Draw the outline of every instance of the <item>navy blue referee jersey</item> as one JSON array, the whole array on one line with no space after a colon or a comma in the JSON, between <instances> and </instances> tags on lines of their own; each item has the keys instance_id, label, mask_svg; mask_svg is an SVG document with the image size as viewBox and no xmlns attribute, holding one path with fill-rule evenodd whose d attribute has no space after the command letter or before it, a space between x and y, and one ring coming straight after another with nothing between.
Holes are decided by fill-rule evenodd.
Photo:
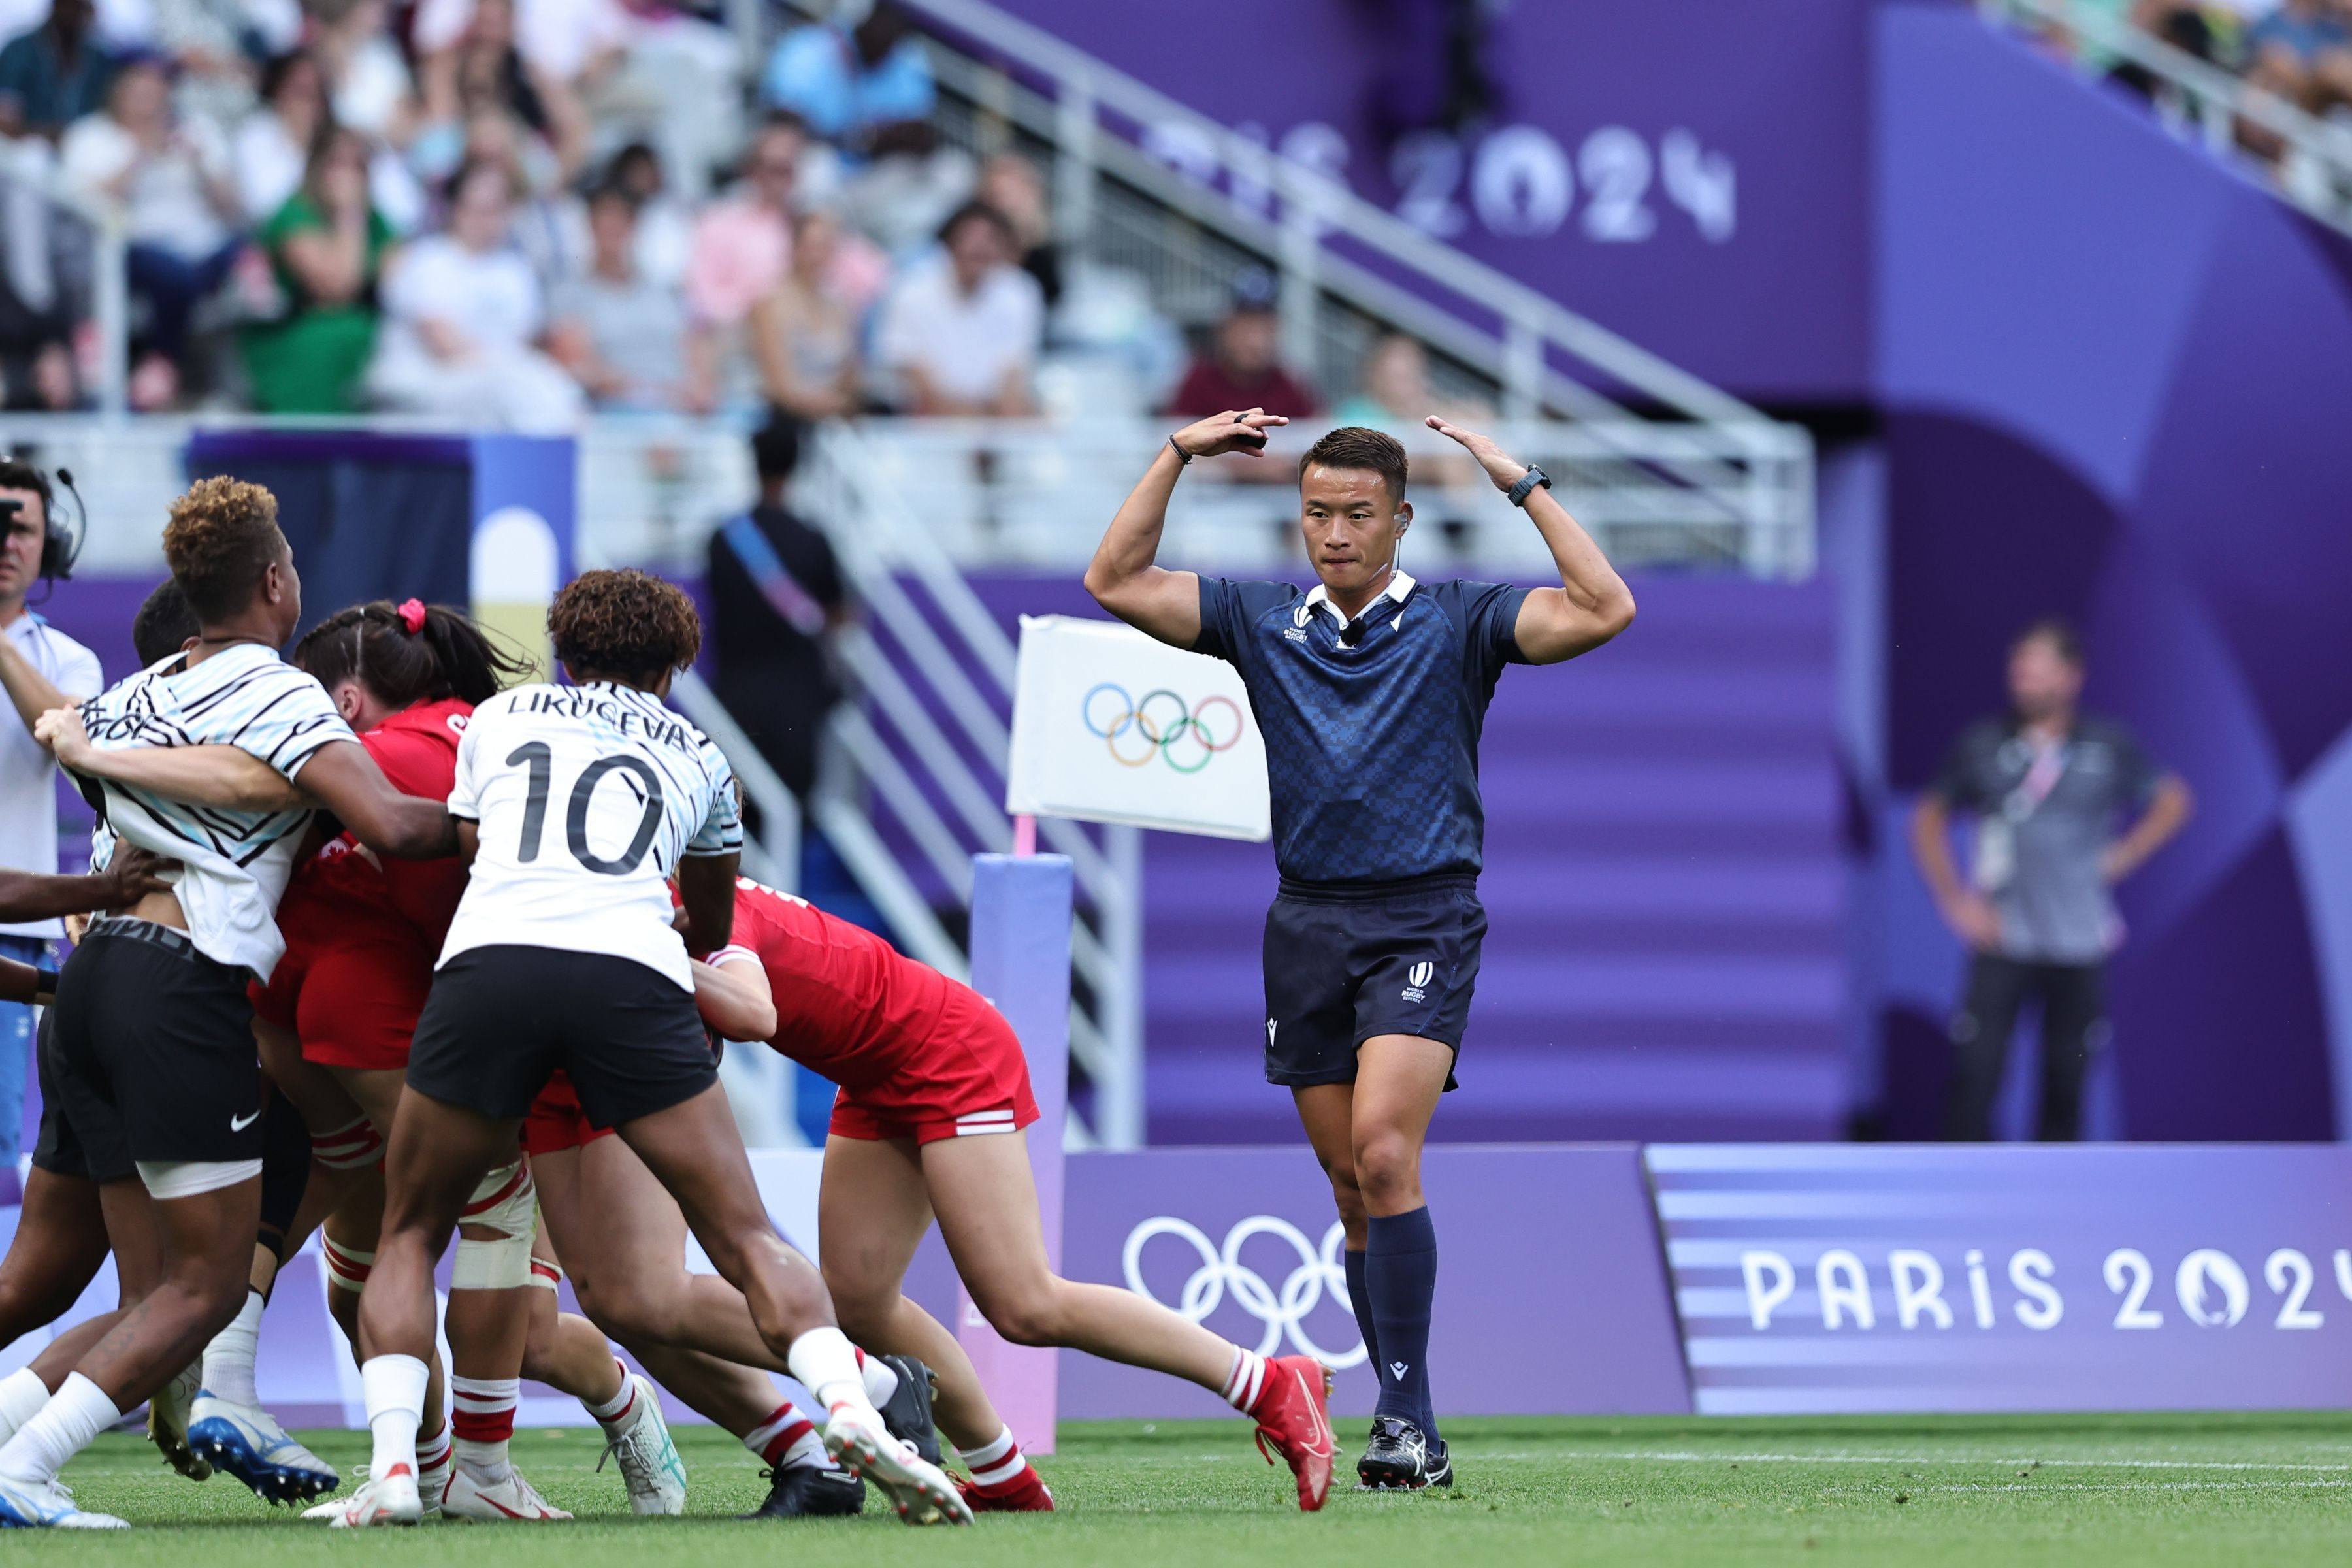
<instances>
[{"instance_id":1,"label":"navy blue referee jersey","mask_svg":"<svg viewBox=\"0 0 2352 1568\"><path fill-rule=\"evenodd\" d=\"M1193 650L1233 662L1243 677L1265 743L1277 867L1286 881L1321 885L1377 882L1481 869L1484 818L1475 757L1485 713L1504 664L1525 661L1513 632L1528 588L1455 580L1423 585L1401 570L1362 615L1356 634L1319 584L1307 593L1286 583L1201 578L1201 633Z\"/></svg>"}]
</instances>

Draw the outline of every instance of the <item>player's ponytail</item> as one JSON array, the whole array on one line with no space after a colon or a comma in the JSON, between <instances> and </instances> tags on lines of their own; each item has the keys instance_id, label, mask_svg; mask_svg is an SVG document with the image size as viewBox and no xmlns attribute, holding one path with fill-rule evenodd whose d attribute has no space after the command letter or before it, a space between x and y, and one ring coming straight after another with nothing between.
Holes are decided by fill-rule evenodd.
<instances>
[{"instance_id":1,"label":"player's ponytail","mask_svg":"<svg viewBox=\"0 0 2352 1568\"><path fill-rule=\"evenodd\" d=\"M397 710L423 702L457 699L477 705L532 669L528 661L499 647L463 613L445 605L425 606L413 599L397 605L383 599L344 609L319 624L297 644L293 661L331 689L344 681L355 681L383 706Z\"/></svg>"}]
</instances>

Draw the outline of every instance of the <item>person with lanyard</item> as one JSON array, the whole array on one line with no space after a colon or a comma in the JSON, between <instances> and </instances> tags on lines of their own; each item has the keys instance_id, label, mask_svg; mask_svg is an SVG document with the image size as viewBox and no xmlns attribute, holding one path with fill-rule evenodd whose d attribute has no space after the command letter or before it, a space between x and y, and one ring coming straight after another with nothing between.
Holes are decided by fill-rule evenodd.
<instances>
[{"instance_id":1,"label":"person with lanyard","mask_svg":"<svg viewBox=\"0 0 2352 1568\"><path fill-rule=\"evenodd\" d=\"M1318 585L1215 579L1156 565L1168 500L1194 459L1234 452L1255 457L1286 417L1257 408L1220 413L1174 433L1116 515L1085 577L1105 609L1161 641L1231 661L1241 672L1265 742L1280 891L1268 914L1264 941L1267 1080L1289 1089L1345 1225L1348 1291L1381 1386L1370 1447L1357 1466L1364 1487L1412 1489L1452 1483L1452 1459L1437 1433L1425 1362L1436 1271L1436 1235L1420 1183L1421 1149L1442 1091L1452 1088L1486 921L1475 892L1484 833L1475 752L1486 710L1505 663L1555 664L1601 646L1632 624L1634 599L1596 543L1551 494L1546 474L1507 455L1492 439L1431 416L1428 426L1459 444L1540 532L1560 575L1558 586L1417 581L1398 566L1398 545L1412 522L1404 447L1391 435L1343 426L1317 440L1299 463L1300 534Z\"/></svg>"},{"instance_id":2,"label":"person with lanyard","mask_svg":"<svg viewBox=\"0 0 2352 1568\"><path fill-rule=\"evenodd\" d=\"M10 457L0 460L0 684L14 717L0 712L0 867L47 875L58 871L57 765L31 732L41 713L97 694L105 684L98 658L27 606L33 586L68 576L75 549L74 535L53 525L53 489L48 476L26 462ZM31 1072L35 1015L31 1006L0 1000L0 1195L14 1196L26 1087ZM37 966L46 963L51 944L64 934L58 920L0 919L0 959Z\"/></svg>"},{"instance_id":3,"label":"person with lanyard","mask_svg":"<svg viewBox=\"0 0 2352 1568\"><path fill-rule=\"evenodd\" d=\"M2071 1142L2080 1135L2082 1088L2088 1062L2107 1038L2103 968L2124 931L2110 891L2181 830L2191 812L2190 791L2178 775L2157 768L2123 726L2078 710L2085 663L2078 637L2069 624L2053 617L2032 623L2011 642L2009 656L2010 712L1979 721L1960 734L1914 813L1913 856L1944 920L1972 954L1965 995L1950 1024L1953 1073L1947 1103L1946 1135L1955 1141L1987 1141L2016 1017L2029 998L2040 1004L2042 1059L2038 1134L2042 1141ZM1949 828L1955 810L1975 816L1976 837L1971 876L1963 881L1951 853ZM2127 812L2137 816L2118 837L2114 826Z\"/></svg>"},{"instance_id":4,"label":"person with lanyard","mask_svg":"<svg viewBox=\"0 0 2352 1568\"><path fill-rule=\"evenodd\" d=\"M784 496L802 456L803 426L782 414L772 416L751 442L760 489L758 504L713 532L709 552L717 692L754 745L796 797L805 802L814 789L824 724L843 692L833 653L835 639L853 613L840 567L828 538L789 509Z\"/></svg>"}]
</instances>

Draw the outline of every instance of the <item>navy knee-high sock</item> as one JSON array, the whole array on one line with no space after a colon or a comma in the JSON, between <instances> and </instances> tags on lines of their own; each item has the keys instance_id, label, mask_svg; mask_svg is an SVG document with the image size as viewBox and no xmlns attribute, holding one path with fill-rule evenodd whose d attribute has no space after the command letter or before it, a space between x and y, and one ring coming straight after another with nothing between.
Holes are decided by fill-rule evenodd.
<instances>
[{"instance_id":1,"label":"navy knee-high sock","mask_svg":"<svg viewBox=\"0 0 2352 1568\"><path fill-rule=\"evenodd\" d=\"M1346 1250L1343 1255L1347 1286L1352 1308L1370 1366L1377 1372L1381 1362L1377 1330L1367 1278L1367 1253L1357 1250Z\"/></svg>"},{"instance_id":2,"label":"navy knee-high sock","mask_svg":"<svg viewBox=\"0 0 2352 1568\"><path fill-rule=\"evenodd\" d=\"M1413 1421L1434 1441L1436 1436L1425 1362L1436 1276L1437 1250L1433 1222L1425 1206L1401 1215L1370 1217L1364 1278L1377 1336L1381 1392L1375 1415Z\"/></svg>"}]
</instances>

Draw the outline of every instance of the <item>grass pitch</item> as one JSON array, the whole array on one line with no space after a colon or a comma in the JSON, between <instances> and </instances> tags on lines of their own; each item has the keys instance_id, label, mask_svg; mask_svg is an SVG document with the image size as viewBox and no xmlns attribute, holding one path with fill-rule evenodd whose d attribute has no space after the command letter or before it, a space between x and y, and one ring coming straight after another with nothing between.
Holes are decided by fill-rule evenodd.
<instances>
[{"instance_id":1,"label":"grass pitch","mask_svg":"<svg viewBox=\"0 0 2352 1568\"><path fill-rule=\"evenodd\" d=\"M293 1568L344 1556L372 1563L467 1563L471 1568L641 1568L651 1562L765 1568L811 1552L832 1563L1055 1565L1265 1564L1271 1568L1405 1563L1462 1568L1490 1563L2119 1563L2342 1560L2352 1549L2352 1417L2327 1415L1939 1419L1494 1419L1447 1423L1462 1480L1453 1491L1398 1497L1337 1491L1320 1517L1295 1513L1286 1473L1263 1465L1239 1422L1082 1424L1065 1426L1061 1454L1041 1464L1062 1507L1056 1516L985 1517L970 1531L908 1530L872 1500L865 1519L754 1525L729 1520L764 1495L750 1456L709 1427L677 1430L694 1488L687 1520L635 1521L593 1435L581 1431L519 1433L516 1459L551 1500L582 1516L570 1526L441 1525L345 1537L264 1507L225 1476L196 1487L165 1472L142 1439L110 1435L66 1474L79 1500L142 1526L132 1532L0 1535L9 1563L184 1568ZM364 1458L364 1435L330 1430L305 1438L345 1472Z\"/></svg>"}]
</instances>

